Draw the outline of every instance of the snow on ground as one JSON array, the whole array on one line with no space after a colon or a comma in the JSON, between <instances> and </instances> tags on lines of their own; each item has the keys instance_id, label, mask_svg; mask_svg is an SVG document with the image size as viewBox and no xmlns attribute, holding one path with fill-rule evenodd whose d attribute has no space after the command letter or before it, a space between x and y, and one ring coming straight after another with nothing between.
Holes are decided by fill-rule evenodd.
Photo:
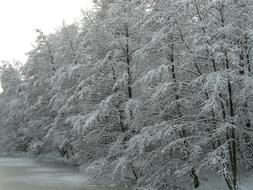
<instances>
[{"instance_id":1,"label":"snow on ground","mask_svg":"<svg viewBox=\"0 0 253 190\"><path fill-rule=\"evenodd\" d=\"M60 187L62 190L77 189L83 189L84 186L87 185L87 178L83 176L79 175L77 168L69 167L63 167L63 165L52 162L50 164L41 162L39 163L31 159L23 158L0 158L0 190L9 190L7 189L16 190L24 189L29 190L35 190L43 188L53 190Z\"/></svg>"},{"instance_id":2,"label":"snow on ground","mask_svg":"<svg viewBox=\"0 0 253 190\"><path fill-rule=\"evenodd\" d=\"M71 187L81 187L87 184L87 181L84 176L80 176L80 175L74 173L70 173L66 172L67 173L60 173L56 172L58 173L39 173L35 175L27 175L16 177L13 179L11 179L17 182L23 182L27 184L36 185L46 186Z\"/></svg>"},{"instance_id":3,"label":"snow on ground","mask_svg":"<svg viewBox=\"0 0 253 190\"><path fill-rule=\"evenodd\" d=\"M6 157L2 158L0 156L0 190L127 190L124 188L115 188L96 186L89 185L86 177L80 174L79 173L78 168L67 164L62 160L56 160L48 157L42 158L38 161L32 159L24 158L10 158Z\"/></svg>"},{"instance_id":4,"label":"snow on ground","mask_svg":"<svg viewBox=\"0 0 253 190\"><path fill-rule=\"evenodd\" d=\"M34 172L39 173L37 172L42 173L47 173L56 172L57 170L61 170L59 169L47 167L42 167L40 168L34 168L28 169L32 172Z\"/></svg>"},{"instance_id":5,"label":"snow on ground","mask_svg":"<svg viewBox=\"0 0 253 190\"><path fill-rule=\"evenodd\" d=\"M108 188L88 185L88 179L84 176L80 175L77 167L71 167L71 163L69 166L64 165L64 161L60 160L55 160L52 158L42 158L39 162L31 159L25 158L0 158L0 190L59 190L57 189L66 190L84 190L82 189L91 190L112 190L110 189L118 190L122 190L125 188ZM206 171L199 174L201 184L198 190L228 190L227 186L223 178L218 176L213 173L207 172ZM239 178L240 190L253 190L253 173L245 173L240 175L241 177ZM192 188L187 188L194 190L193 186Z\"/></svg>"},{"instance_id":6,"label":"snow on ground","mask_svg":"<svg viewBox=\"0 0 253 190\"><path fill-rule=\"evenodd\" d=\"M36 164L33 162L30 161L32 160L25 158L0 158L0 166L1 168L4 167L30 167L34 166Z\"/></svg>"},{"instance_id":7,"label":"snow on ground","mask_svg":"<svg viewBox=\"0 0 253 190\"><path fill-rule=\"evenodd\" d=\"M207 172L206 171L201 173L200 174L200 180L201 184L199 188L196 190L228 190L228 188L224 179L224 178L213 173ZM242 172L240 172L240 176L238 180L239 182L239 186L240 186L239 190L253 190L253 173L248 173L246 174Z\"/></svg>"}]
</instances>

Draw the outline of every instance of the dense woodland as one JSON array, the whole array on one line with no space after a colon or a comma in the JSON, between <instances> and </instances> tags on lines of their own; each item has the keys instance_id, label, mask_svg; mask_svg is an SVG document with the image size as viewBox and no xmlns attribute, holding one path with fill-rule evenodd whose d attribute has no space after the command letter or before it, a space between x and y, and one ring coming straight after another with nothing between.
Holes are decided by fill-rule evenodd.
<instances>
[{"instance_id":1,"label":"dense woodland","mask_svg":"<svg viewBox=\"0 0 253 190\"><path fill-rule=\"evenodd\" d=\"M196 188L201 186L200 171L210 171L220 176L231 190L237 190L241 172L251 171L253 166L253 86L252 64L253 28L253 0L94 0L94 11L83 11L83 17L81 22L68 25L64 24L54 33L46 35L40 30L36 30L38 34L36 42L29 54L26 64L4 61L1 70L1 83L3 91L0 95L0 143L1 151L10 152L26 152L38 156L57 151L61 156L80 164L82 171L96 183L101 183L106 179L108 184L158 190L180 190L191 186Z\"/></svg>"}]
</instances>

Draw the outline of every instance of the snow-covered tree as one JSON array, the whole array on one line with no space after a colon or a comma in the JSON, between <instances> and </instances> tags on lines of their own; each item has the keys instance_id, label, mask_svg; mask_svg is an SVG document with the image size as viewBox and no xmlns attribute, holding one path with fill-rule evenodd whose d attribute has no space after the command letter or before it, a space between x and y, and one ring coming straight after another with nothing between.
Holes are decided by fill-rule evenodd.
<instances>
[{"instance_id":1,"label":"snow-covered tree","mask_svg":"<svg viewBox=\"0 0 253 190\"><path fill-rule=\"evenodd\" d=\"M0 145L10 151L33 151L37 156L52 151L58 151L60 155L84 165L83 170L96 182L105 182L109 184L161 190L166 189L189 189L189 180L195 189L201 185L201 172L208 170L214 171L223 177L229 189L234 190L239 188L240 168L247 169L252 168L252 156L250 150L253 144L252 133L252 32L253 28L252 15L253 6L251 0L144 0L94 0L94 11L83 11L82 22L69 25L64 24L53 33L47 35L38 29L38 38L33 48L28 54L28 60L22 67L5 62L1 70L1 83L3 91L0 96L0 122L1 132Z\"/></svg>"}]
</instances>

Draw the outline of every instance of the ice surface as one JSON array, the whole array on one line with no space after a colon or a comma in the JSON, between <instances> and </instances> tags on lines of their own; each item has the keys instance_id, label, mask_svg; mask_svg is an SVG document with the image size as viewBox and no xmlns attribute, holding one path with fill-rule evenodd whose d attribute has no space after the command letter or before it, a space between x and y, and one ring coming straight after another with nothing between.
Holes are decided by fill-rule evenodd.
<instances>
[{"instance_id":1,"label":"ice surface","mask_svg":"<svg viewBox=\"0 0 253 190\"><path fill-rule=\"evenodd\" d=\"M1 168L6 167L31 167L35 164L34 161L32 161L26 158L0 158L0 166Z\"/></svg>"},{"instance_id":2,"label":"ice surface","mask_svg":"<svg viewBox=\"0 0 253 190\"><path fill-rule=\"evenodd\" d=\"M50 160L46 160L41 162L37 162L31 159L23 158L0 158L0 190L127 190L123 188L108 188L88 185L87 178L84 176L80 175L77 168L69 166L60 161ZM201 186L197 190L224 190L228 189L225 182L223 178L211 173L205 172L200 173ZM240 182L240 190L253 190L253 182L252 178L253 174L249 173L248 174L240 175L239 184Z\"/></svg>"},{"instance_id":3,"label":"ice surface","mask_svg":"<svg viewBox=\"0 0 253 190\"><path fill-rule=\"evenodd\" d=\"M216 174L205 171L200 173L200 180L201 184L199 188L196 190L228 190L227 184L223 178L223 177L216 175ZM252 190L253 188L253 181L252 179L253 173L247 173L247 174L243 171L239 171L239 177L238 181L239 185L239 190Z\"/></svg>"},{"instance_id":4,"label":"ice surface","mask_svg":"<svg viewBox=\"0 0 253 190\"><path fill-rule=\"evenodd\" d=\"M40 162L38 163L31 159L23 158L0 158L0 190L59 190L57 189L66 190L81 190L98 189L96 190L103 189L107 189L105 188L90 186L88 185L86 177L79 174L77 168L64 166L64 164L55 162L45 162L47 163Z\"/></svg>"}]
</instances>

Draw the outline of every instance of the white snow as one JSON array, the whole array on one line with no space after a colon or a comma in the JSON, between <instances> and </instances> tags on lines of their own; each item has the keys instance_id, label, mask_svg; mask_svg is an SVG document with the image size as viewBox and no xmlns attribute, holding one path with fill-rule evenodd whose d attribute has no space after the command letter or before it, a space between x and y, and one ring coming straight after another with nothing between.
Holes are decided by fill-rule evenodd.
<instances>
[{"instance_id":1,"label":"white snow","mask_svg":"<svg viewBox=\"0 0 253 190\"><path fill-rule=\"evenodd\" d=\"M55 159L52 157L46 157L39 160L39 162L31 159L25 158L11 158L7 157L3 158L0 157L0 190L71 190L121 190L126 190L125 188L107 187L89 185L86 177L80 174L77 168L67 164L62 161L64 160Z\"/></svg>"},{"instance_id":2,"label":"white snow","mask_svg":"<svg viewBox=\"0 0 253 190\"><path fill-rule=\"evenodd\" d=\"M25 158L0 158L0 190L19 190L23 189L30 190L35 190L40 189L43 187L45 190L49 188L53 190L61 187L62 190L73 189L73 190L82 188L86 185L87 187L87 179L85 176L81 176L76 168L67 167L63 167L61 163L50 163L36 162L33 160Z\"/></svg>"},{"instance_id":3,"label":"white snow","mask_svg":"<svg viewBox=\"0 0 253 190\"><path fill-rule=\"evenodd\" d=\"M80 175L77 168L63 166L61 161L56 162L55 160L51 160L47 157L43 163L43 159L39 162L35 162L34 160L26 158L0 158L0 190L59 190L57 189L66 190L80 190L84 189L101 190L108 190L113 189L118 190L119 188L108 188L88 185L88 179L84 176ZM209 172L201 172L200 175L201 186L196 190L228 190L227 186L223 178ZM253 190L253 173L244 173L239 180L240 188L239 190ZM188 189L194 189L193 187ZM120 188L122 190L125 188Z\"/></svg>"},{"instance_id":4,"label":"white snow","mask_svg":"<svg viewBox=\"0 0 253 190\"><path fill-rule=\"evenodd\" d=\"M200 176L201 184L199 188L196 190L228 190L227 184L226 183L223 177L217 175L213 173L207 172L201 172ZM242 172L244 171L240 171L240 178L238 179L239 183L239 190L252 190L253 188L253 173L248 173L246 174Z\"/></svg>"}]
</instances>

